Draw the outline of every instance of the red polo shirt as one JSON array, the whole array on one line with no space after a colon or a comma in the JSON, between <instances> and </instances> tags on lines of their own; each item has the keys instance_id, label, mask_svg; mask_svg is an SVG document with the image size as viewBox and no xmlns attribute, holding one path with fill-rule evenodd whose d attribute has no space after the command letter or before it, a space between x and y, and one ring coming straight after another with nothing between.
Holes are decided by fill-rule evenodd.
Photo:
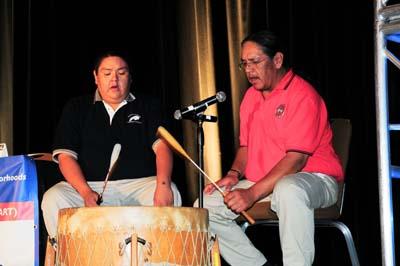
<instances>
[{"instance_id":1,"label":"red polo shirt","mask_svg":"<svg viewBox=\"0 0 400 266\"><path fill-rule=\"evenodd\" d=\"M326 107L324 101L310 84L289 70L270 94L265 99L261 92L252 87L247 90L240 107L240 145L248 147L248 155L245 173L247 179L255 182L261 179L290 151L296 151L310 155L305 166L301 171L308 172L314 172L326 174L334 177L339 181L343 179L343 171L338 157L332 148L332 132L328 120Z\"/></svg>"}]
</instances>

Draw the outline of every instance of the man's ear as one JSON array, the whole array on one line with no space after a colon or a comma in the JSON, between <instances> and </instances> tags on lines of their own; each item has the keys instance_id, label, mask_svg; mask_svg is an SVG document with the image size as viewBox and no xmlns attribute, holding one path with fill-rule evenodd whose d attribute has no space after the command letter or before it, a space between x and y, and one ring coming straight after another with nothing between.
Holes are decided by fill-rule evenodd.
<instances>
[{"instance_id":1,"label":"man's ear","mask_svg":"<svg viewBox=\"0 0 400 266\"><path fill-rule=\"evenodd\" d=\"M283 53L279 52L278 52L274 55L273 60L274 64L277 69L278 67L278 69L282 67L283 63L284 57Z\"/></svg>"},{"instance_id":2,"label":"man's ear","mask_svg":"<svg viewBox=\"0 0 400 266\"><path fill-rule=\"evenodd\" d=\"M98 85L97 77L96 72L97 71L93 70L94 80L95 80L95 84Z\"/></svg>"}]
</instances>

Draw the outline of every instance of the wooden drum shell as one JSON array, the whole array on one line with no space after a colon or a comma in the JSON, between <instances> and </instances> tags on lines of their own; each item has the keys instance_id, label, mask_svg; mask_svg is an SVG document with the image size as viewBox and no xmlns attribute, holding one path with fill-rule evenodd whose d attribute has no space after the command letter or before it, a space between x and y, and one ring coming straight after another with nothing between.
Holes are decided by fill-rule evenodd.
<instances>
[{"instance_id":1,"label":"wooden drum shell","mask_svg":"<svg viewBox=\"0 0 400 266\"><path fill-rule=\"evenodd\" d=\"M134 235L146 241L146 245L137 244L140 248L138 265L210 265L210 255L208 251L210 247L210 237L208 231L208 210L200 208L176 207L108 207L70 208L59 210L59 224L57 234L57 244L56 265L83 265L87 266L114 265L134 265L125 258L130 258L130 247L123 248L125 241Z\"/></svg>"}]
</instances>

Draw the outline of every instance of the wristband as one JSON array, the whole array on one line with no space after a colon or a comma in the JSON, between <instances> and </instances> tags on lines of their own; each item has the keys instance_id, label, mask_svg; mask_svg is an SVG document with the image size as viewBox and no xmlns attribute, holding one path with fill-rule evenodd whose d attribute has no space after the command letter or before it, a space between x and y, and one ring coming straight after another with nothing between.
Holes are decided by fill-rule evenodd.
<instances>
[{"instance_id":1,"label":"wristband","mask_svg":"<svg viewBox=\"0 0 400 266\"><path fill-rule=\"evenodd\" d=\"M234 172L238 174L237 178L240 179L242 177L242 173L238 170L232 168L227 172L231 171Z\"/></svg>"}]
</instances>

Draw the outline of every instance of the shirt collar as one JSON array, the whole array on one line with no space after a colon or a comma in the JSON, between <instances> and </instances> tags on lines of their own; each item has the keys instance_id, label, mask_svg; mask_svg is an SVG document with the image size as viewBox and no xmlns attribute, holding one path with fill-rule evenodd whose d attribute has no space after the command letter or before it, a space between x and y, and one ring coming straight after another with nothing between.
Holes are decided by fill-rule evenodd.
<instances>
[{"instance_id":1,"label":"shirt collar","mask_svg":"<svg viewBox=\"0 0 400 266\"><path fill-rule=\"evenodd\" d=\"M98 101L103 101L103 100L98 90L99 89L96 89L94 97L94 99L93 103L97 102ZM135 100L135 96L131 93L129 93L125 99L126 102L131 102Z\"/></svg>"},{"instance_id":2,"label":"shirt collar","mask_svg":"<svg viewBox=\"0 0 400 266\"><path fill-rule=\"evenodd\" d=\"M275 91L282 90L286 90L290 84L293 79L295 75L292 69L289 69L285 75L282 78L277 85L273 90L277 90Z\"/></svg>"}]
</instances>

